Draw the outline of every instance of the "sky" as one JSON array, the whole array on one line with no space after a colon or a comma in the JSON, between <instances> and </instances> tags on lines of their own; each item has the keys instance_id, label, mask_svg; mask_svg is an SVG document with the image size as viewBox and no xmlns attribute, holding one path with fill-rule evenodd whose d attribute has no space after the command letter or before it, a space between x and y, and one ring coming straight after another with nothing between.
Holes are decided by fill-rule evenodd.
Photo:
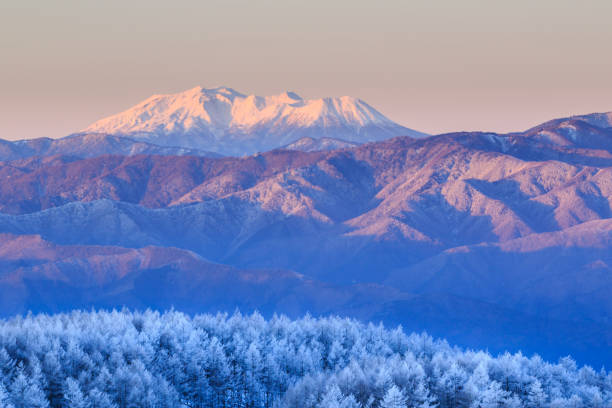
<instances>
[{"instance_id":1,"label":"sky","mask_svg":"<svg viewBox=\"0 0 612 408\"><path fill-rule=\"evenodd\" d=\"M612 1L606 0L461 0L301 0L121 0L1 0L0 11L0 138L9 139L64 136L79 130L98 119L122 111L153 94L179 92L199 85L209 88L226 85L246 94L269 95L291 90L306 98L347 95L361 98L393 120L405 126L432 134L459 130L517 131L556 117L593 112L612 111Z\"/></svg>"}]
</instances>

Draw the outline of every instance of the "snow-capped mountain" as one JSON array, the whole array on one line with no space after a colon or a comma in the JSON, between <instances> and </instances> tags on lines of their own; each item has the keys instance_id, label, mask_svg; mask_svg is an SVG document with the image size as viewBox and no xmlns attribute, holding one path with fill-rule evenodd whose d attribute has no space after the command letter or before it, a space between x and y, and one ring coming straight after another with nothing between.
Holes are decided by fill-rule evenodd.
<instances>
[{"instance_id":1,"label":"snow-capped mountain","mask_svg":"<svg viewBox=\"0 0 612 408\"><path fill-rule=\"evenodd\" d=\"M345 96L341 97L306 100L291 91L272 96L245 95L230 88L223 87L211 89L197 87L180 93L164 95L155 95L125 111L93 123L82 131L129 136L161 145L193 148L233 155L249 154L281 147L305 137L317 139L325 137L335 138L358 143L381 140L397 136L421 137L425 134L406 128L390 120L362 100Z\"/></svg>"}]
</instances>

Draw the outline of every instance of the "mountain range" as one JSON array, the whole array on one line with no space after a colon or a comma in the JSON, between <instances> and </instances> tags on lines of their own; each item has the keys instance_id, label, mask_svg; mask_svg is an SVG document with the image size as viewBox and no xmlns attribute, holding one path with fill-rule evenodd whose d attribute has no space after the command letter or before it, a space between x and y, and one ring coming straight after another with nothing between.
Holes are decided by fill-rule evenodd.
<instances>
[{"instance_id":1,"label":"mountain range","mask_svg":"<svg viewBox=\"0 0 612 408\"><path fill-rule=\"evenodd\" d=\"M0 289L3 314L96 307L177 308L191 312L240 309L293 315L334 313L393 324L445 337L456 344L498 351L519 349L553 358L568 354L591 364L612 364L612 126L612 114L595 114L559 119L517 133L463 132L424 137L390 125L355 99L352 103L363 110L341 109L343 98L326 100L345 118L362 127L350 134L322 131L317 121L292 122L299 112L313 112L314 101L303 101L292 93L266 98L246 96L225 88L210 90L198 88L181 94L154 97L121 115L98 122L79 134L55 141L4 143L0 165ZM372 122L394 132L368 134ZM257 108L248 120L248 102Z\"/></svg>"},{"instance_id":2,"label":"mountain range","mask_svg":"<svg viewBox=\"0 0 612 408\"><path fill-rule=\"evenodd\" d=\"M140 154L181 156L186 155L192 155L206 157L222 157L216 153L190 148L174 146L161 146L120 136L98 133L79 133L58 139L42 138L12 141L0 139L0 161L9 161L34 157L46 157L59 155L77 158L87 158L110 154L130 156Z\"/></svg>"}]
</instances>

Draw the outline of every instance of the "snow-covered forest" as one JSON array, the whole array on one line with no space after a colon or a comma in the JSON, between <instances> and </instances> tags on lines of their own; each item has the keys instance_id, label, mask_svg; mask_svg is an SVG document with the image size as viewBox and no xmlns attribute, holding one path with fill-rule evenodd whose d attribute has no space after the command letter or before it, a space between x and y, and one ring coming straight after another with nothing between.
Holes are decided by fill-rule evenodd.
<instances>
[{"instance_id":1,"label":"snow-covered forest","mask_svg":"<svg viewBox=\"0 0 612 408\"><path fill-rule=\"evenodd\" d=\"M407 407L612 407L612 373L576 365L569 357L549 364L538 357L507 354L494 357L483 351L464 351L423 334L406 334L400 329L388 330L381 326L333 317L292 320L281 316L266 320L259 315L199 315L192 318L179 312L73 312L69 314L26 316L0 322L0 407L122 407L343 407L399 408Z\"/></svg>"}]
</instances>

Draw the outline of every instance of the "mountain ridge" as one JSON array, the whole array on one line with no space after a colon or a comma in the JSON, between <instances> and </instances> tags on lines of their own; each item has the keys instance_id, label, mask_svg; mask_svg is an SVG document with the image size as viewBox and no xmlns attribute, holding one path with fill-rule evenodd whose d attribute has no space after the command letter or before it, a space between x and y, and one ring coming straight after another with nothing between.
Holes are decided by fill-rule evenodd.
<instances>
[{"instance_id":1,"label":"mountain ridge","mask_svg":"<svg viewBox=\"0 0 612 408\"><path fill-rule=\"evenodd\" d=\"M0 139L0 161L10 161L35 157L44 157L57 155L70 156L77 158L90 158L110 154L131 156L138 154L169 155L181 156L186 155L192 155L206 157L221 157L220 154L191 148L172 146L161 146L125 137L100 133L76 133L59 139L43 138L18 140L12 141Z\"/></svg>"},{"instance_id":2,"label":"mountain ridge","mask_svg":"<svg viewBox=\"0 0 612 408\"><path fill-rule=\"evenodd\" d=\"M146 247L174 248L177 262L187 253L232 270L288 272L297 278L285 290L301 290L305 278L331 298L315 297L318 310L372 319L376 318L450 338L465 346L507 345L532 352L545 347L552 353L573 354L592 361L612 361L612 336L609 321L612 306L607 295L612 285L612 129L574 118L551 121L521 133L462 132L418 138L397 137L341 149L309 151L278 149L243 157L162 156L153 154L111 155L83 158L67 155L37 156L0 163L0 232L18 235L38 235L50 244L44 251L84 250L110 251L105 265L120 264ZM168 296L164 301L171 302L175 295L184 308L190 304L169 286L169 277L190 276L190 261L170 274L165 264L156 268L147 288ZM11 261L11 246L0 258L9 267L34 268L26 250ZM269 311L297 305L281 295L266 302ZM74 256L60 266L76 272L90 261ZM102 292L100 301L119 304L133 297L114 298ZM331 297L353 294L347 303L335 303ZM227 274L225 282L230 288L237 275ZM42 278L40 290L54 283ZM47 269L60 264L45 261Z\"/></svg>"},{"instance_id":3,"label":"mountain ridge","mask_svg":"<svg viewBox=\"0 0 612 408\"><path fill-rule=\"evenodd\" d=\"M351 142L335 138L324 137L317 139L310 137L304 137L280 148L282 149L304 151L306 152L335 150L355 147L360 145L359 143Z\"/></svg>"}]
</instances>

